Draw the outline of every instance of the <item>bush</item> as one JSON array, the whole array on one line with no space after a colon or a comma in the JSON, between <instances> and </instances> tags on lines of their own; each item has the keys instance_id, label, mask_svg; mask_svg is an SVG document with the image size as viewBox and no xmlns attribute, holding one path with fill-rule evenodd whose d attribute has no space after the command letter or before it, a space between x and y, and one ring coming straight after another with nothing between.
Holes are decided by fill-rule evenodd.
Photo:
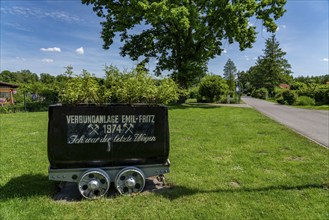
<instances>
[{"instance_id":1,"label":"bush","mask_svg":"<svg viewBox=\"0 0 329 220\"><path fill-rule=\"evenodd\" d=\"M48 106L52 103L40 102L28 102L30 103L26 103L26 110L30 112L49 111L48 110Z\"/></svg>"},{"instance_id":2,"label":"bush","mask_svg":"<svg viewBox=\"0 0 329 220\"><path fill-rule=\"evenodd\" d=\"M60 101L67 104L90 103L101 103L105 102L108 98L109 94L105 94L98 82L95 76L89 73L85 70L82 71L82 74L78 75L73 74L73 68L69 65L66 69L65 75L67 79L62 92L60 94Z\"/></svg>"},{"instance_id":3,"label":"bush","mask_svg":"<svg viewBox=\"0 0 329 220\"><path fill-rule=\"evenodd\" d=\"M295 104L301 106L311 106L315 105L315 100L313 98L305 96L301 96L299 97L298 97Z\"/></svg>"},{"instance_id":4,"label":"bush","mask_svg":"<svg viewBox=\"0 0 329 220\"><path fill-rule=\"evenodd\" d=\"M189 89L188 99L189 98L191 99L198 98L199 92L199 88L197 87L193 87Z\"/></svg>"},{"instance_id":5,"label":"bush","mask_svg":"<svg viewBox=\"0 0 329 220\"><path fill-rule=\"evenodd\" d=\"M186 97L186 91L179 89L178 85L171 79L167 78L159 80L152 79L144 69L140 67L138 67L130 72L122 73L116 68L112 66L106 68L106 75L105 82L106 92L110 98L110 102L129 103L134 103L167 104L171 102L175 102L181 97Z\"/></svg>"},{"instance_id":6,"label":"bush","mask_svg":"<svg viewBox=\"0 0 329 220\"><path fill-rule=\"evenodd\" d=\"M297 95L294 91L288 90L287 90L283 92L282 95L283 99L287 104L292 105L296 102L298 96Z\"/></svg>"},{"instance_id":7,"label":"bush","mask_svg":"<svg viewBox=\"0 0 329 220\"><path fill-rule=\"evenodd\" d=\"M228 85L227 85L225 80L223 80L220 76L214 75L207 75L209 76L205 76L201 81L199 85L199 93L200 95L205 97L211 102L213 102L215 100L219 100L220 96L226 93L227 93L228 89Z\"/></svg>"},{"instance_id":8,"label":"bush","mask_svg":"<svg viewBox=\"0 0 329 220\"><path fill-rule=\"evenodd\" d=\"M171 79L167 78L160 80L153 79L143 68L138 67L130 72L120 72L115 66L107 66L105 70L106 75L105 79L99 82L96 77L84 70L81 75L74 75L71 67L67 67L66 75L68 76L63 92L60 97L62 103L72 104L85 103L95 103L99 104L106 103L138 103L161 104L167 104L170 102L174 102L178 100L180 96L186 96L185 91L178 88L177 84Z\"/></svg>"},{"instance_id":9,"label":"bush","mask_svg":"<svg viewBox=\"0 0 329 220\"><path fill-rule=\"evenodd\" d=\"M286 104L286 103L282 96L278 97L276 100L278 103L283 105Z\"/></svg>"},{"instance_id":10,"label":"bush","mask_svg":"<svg viewBox=\"0 0 329 220\"><path fill-rule=\"evenodd\" d=\"M236 97L230 97L224 96L226 97L221 97L220 101L219 102L223 104L239 104L239 103Z\"/></svg>"},{"instance_id":11,"label":"bush","mask_svg":"<svg viewBox=\"0 0 329 220\"><path fill-rule=\"evenodd\" d=\"M19 112L23 112L24 110L24 105L22 104L17 104L13 105L6 105L0 106L0 114L14 113Z\"/></svg>"},{"instance_id":12,"label":"bush","mask_svg":"<svg viewBox=\"0 0 329 220\"><path fill-rule=\"evenodd\" d=\"M329 102L329 88L319 88L315 90L314 94L314 98L318 105L319 104L327 104L328 106Z\"/></svg>"},{"instance_id":13,"label":"bush","mask_svg":"<svg viewBox=\"0 0 329 220\"><path fill-rule=\"evenodd\" d=\"M299 82L297 82L293 84L292 89L295 90L299 97L300 96L306 96L315 99L316 104L320 104L318 105L325 104L329 104L329 85L324 85L313 83L309 83L307 84Z\"/></svg>"},{"instance_id":14,"label":"bush","mask_svg":"<svg viewBox=\"0 0 329 220\"><path fill-rule=\"evenodd\" d=\"M252 92L252 97L253 97L266 100L268 97L268 90L265 88L259 88L261 89L257 89Z\"/></svg>"},{"instance_id":15,"label":"bush","mask_svg":"<svg viewBox=\"0 0 329 220\"><path fill-rule=\"evenodd\" d=\"M291 90L297 90L306 91L307 89L307 84L306 84L302 82L294 82L290 87Z\"/></svg>"},{"instance_id":16,"label":"bush","mask_svg":"<svg viewBox=\"0 0 329 220\"><path fill-rule=\"evenodd\" d=\"M288 89L284 89L277 87L274 89L274 97L277 98L281 97L283 92L287 90Z\"/></svg>"}]
</instances>

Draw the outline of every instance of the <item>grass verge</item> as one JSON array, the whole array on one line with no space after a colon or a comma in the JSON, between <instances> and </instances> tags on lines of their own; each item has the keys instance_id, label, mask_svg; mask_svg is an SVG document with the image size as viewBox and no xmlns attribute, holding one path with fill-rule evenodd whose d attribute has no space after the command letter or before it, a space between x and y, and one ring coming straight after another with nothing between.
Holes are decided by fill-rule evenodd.
<instances>
[{"instance_id":1,"label":"grass verge","mask_svg":"<svg viewBox=\"0 0 329 220\"><path fill-rule=\"evenodd\" d=\"M52 196L56 191L55 183L47 179L48 162L46 148L47 126L47 113L23 113L0 115L0 204L0 219L87 219L91 218L102 219L204 219L328 219L329 187L329 151L263 116L252 109L206 106L201 107L179 106L172 106L169 113L171 141L170 159L172 164L171 173L166 176L171 188L153 193L130 196L120 196L104 198L96 201L62 202L53 200Z\"/></svg>"},{"instance_id":2,"label":"grass verge","mask_svg":"<svg viewBox=\"0 0 329 220\"><path fill-rule=\"evenodd\" d=\"M288 105L286 106L290 106L292 107L304 109L319 110L329 110L329 105L316 105L312 106L310 105L306 106L292 105ZM269 98L265 100L267 101L278 104L278 103L275 98Z\"/></svg>"}]
</instances>

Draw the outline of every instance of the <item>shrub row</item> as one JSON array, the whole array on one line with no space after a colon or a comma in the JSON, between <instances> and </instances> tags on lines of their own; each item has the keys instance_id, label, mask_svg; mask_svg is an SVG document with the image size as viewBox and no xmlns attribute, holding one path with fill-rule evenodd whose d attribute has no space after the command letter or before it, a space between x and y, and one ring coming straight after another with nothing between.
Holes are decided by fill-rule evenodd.
<instances>
[{"instance_id":1,"label":"shrub row","mask_svg":"<svg viewBox=\"0 0 329 220\"><path fill-rule=\"evenodd\" d=\"M316 104L319 105L325 104L329 104L329 85L323 84L322 85L320 84L310 83L308 84L300 82L296 82L291 86L291 90L294 90L297 94L299 96L306 96L314 99Z\"/></svg>"},{"instance_id":2,"label":"shrub row","mask_svg":"<svg viewBox=\"0 0 329 220\"><path fill-rule=\"evenodd\" d=\"M153 79L143 68L139 67L130 72L121 72L115 66L110 66L105 69L106 77L100 84L94 76L86 71L84 71L79 75L74 75L70 68L66 72L68 79L60 96L61 103L71 104L84 103L135 103L166 104L177 101L182 92L174 81L169 78L158 80Z\"/></svg>"},{"instance_id":3,"label":"shrub row","mask_svg":"<svg viewBox=\"0 0 329 220\"><path fill-rule=\"evenodd\" d=\"M316 101L315 99L307 96L298 96L298 94L296 91L292 90L285 90L279 95L278 96L276 100L279 104L300 105L298 106L313 106L317 104L321 105L322 104L328 104L328 102L321 103L317 102Z\"/></svg>"},{"instance_id":4,"label":"shrub row","mask_svg":"<svg viewBox=\"0 0 329 220\"><path fill-rule=\"evenodd\" d=\"M0 106L0 114L14 113L19 112L26 112L24 111L33 112L46 111L48 110L48 106L53 103L39 102L27 102L25 107L23 103L19 103L14 105L6 105Z\"/></svg>"}]
</instances>

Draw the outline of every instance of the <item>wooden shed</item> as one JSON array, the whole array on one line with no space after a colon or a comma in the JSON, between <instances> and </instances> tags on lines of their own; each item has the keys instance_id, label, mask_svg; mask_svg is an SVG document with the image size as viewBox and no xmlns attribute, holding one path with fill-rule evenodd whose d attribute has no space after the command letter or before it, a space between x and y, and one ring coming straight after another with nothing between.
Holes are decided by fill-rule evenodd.
<instances>
[{"instance_id":1,"label":"wooden shed","mask_svg":"<svg viewBox=\"0 0 329 220\"><path fill-rule=\"evenodd\" d=\"M13 94L16 93L16 88L20 87L17 85L7 83L3 82L0 82L0 105L9 104L14 104L14 101Z\"/></svg>"}]
</instances>

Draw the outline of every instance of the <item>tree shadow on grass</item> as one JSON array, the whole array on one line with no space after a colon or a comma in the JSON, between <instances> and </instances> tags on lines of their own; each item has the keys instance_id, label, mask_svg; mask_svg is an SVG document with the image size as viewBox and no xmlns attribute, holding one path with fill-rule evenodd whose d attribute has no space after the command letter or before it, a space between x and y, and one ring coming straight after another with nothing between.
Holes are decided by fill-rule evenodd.
<instances>
[{"instance_id":1,"label":"tree shadow on grass","mask_svg":"<svg viewBox=\"0 0 329 220\"><path fill-rule=\"evenodd\" d=\"M185 104L173 104L168 106L169 109L172 110L177 110L192 109L207 109L222 108L222 106L214 105L216 104L206 103L187 103Z\"/></svg>"},{"instance_id":2,"label":"tree shadow on grass","mask_svg":"<svg viewBox=\"0 0 329 220\"><path fill-rule=\"evenodd\" d=\"M28 198L38 196L44 196L52 198L55 200L80 201L82 197L78 192L75 184L72 189L66 188L70 193L68 194L62 191L62 193L57 199L52 196L58 194L58 189L53 181L48 180L48 176L40 174L26 174L12 179L6 184L0 188L0 201L16 198ZM160 189L157 188L152 181L148 180L144 191L151 192L164 197L170 200L174 200L186 196L192 196L196 194L217 193L237 193L260 192L268 192L277 190L282 191L288 191L310 189L316 189L329 190L329 183L319 184L309 184L290 186L279 185L277 186L271 186L255 188L246 188L246 187L227 189L219 189L211 190L191 188L178 185L164 187ZM114 198L120 194L114 191L108 193L107 197ZM70 196L74 194L77 196Z\"/></svg>"},{"instance_id":3,"label":"tree shadow on grass","mask_svg":"<svg viewBox=\"0 0 329 220\"><path fill-rule=\"evenodd\" d=\"M8 182L4 186L0 187L0 201L11 200L9 199L20 198L27 199L32 197L36 197L45 196L57 201L78 202L82 200L83 198L79 191L76 183L72 182L58 182L50 181L47 176L40 174L25 174L18 177L13 178ZM144 193L154 192L160 189L157 183L155 183L153 179L146 179L146 182L143 194ZM110 189L105 197L113 199L120 195L116 190L113 183L111 183Z\"/></svg>"},{"instance_id":4,"label":"tree shadow on grass","mask_svg":"<svg viewBox=\"0 0 329 220\"><path fill-rule=\"evenodd\" d=\"M51 197L56 191L56 186L53 182L48 180L48 176L40 174L24 174L24 175L17 177L13 178L3 186L0 187L0 201L19 197L20 198L27 198L35 196L46 196Z\"/></svg>"},{"instance_id":5,"label":"tree shadow on grass","mask_svg":"<svg viewBox=\"0 0 329 220\"><path fill-rule=\"evenodd\" d=\"M156 191L154 191L155 193L160 195L170 200L174 200L184 196L191 196L196 194L219 193L238 193L259 192L263 192L278 191L276 190L283 191L292 191L296 190L313 189L318 189L329 190L329 183L324 183L326 184L310 184L291 186L281 186L283 185L276 186L272 186L256 188L245 188L245 187L230 189L222 189L208 190L188 188L184 186L173 186Z\"/></svg>"}]
</instances>

